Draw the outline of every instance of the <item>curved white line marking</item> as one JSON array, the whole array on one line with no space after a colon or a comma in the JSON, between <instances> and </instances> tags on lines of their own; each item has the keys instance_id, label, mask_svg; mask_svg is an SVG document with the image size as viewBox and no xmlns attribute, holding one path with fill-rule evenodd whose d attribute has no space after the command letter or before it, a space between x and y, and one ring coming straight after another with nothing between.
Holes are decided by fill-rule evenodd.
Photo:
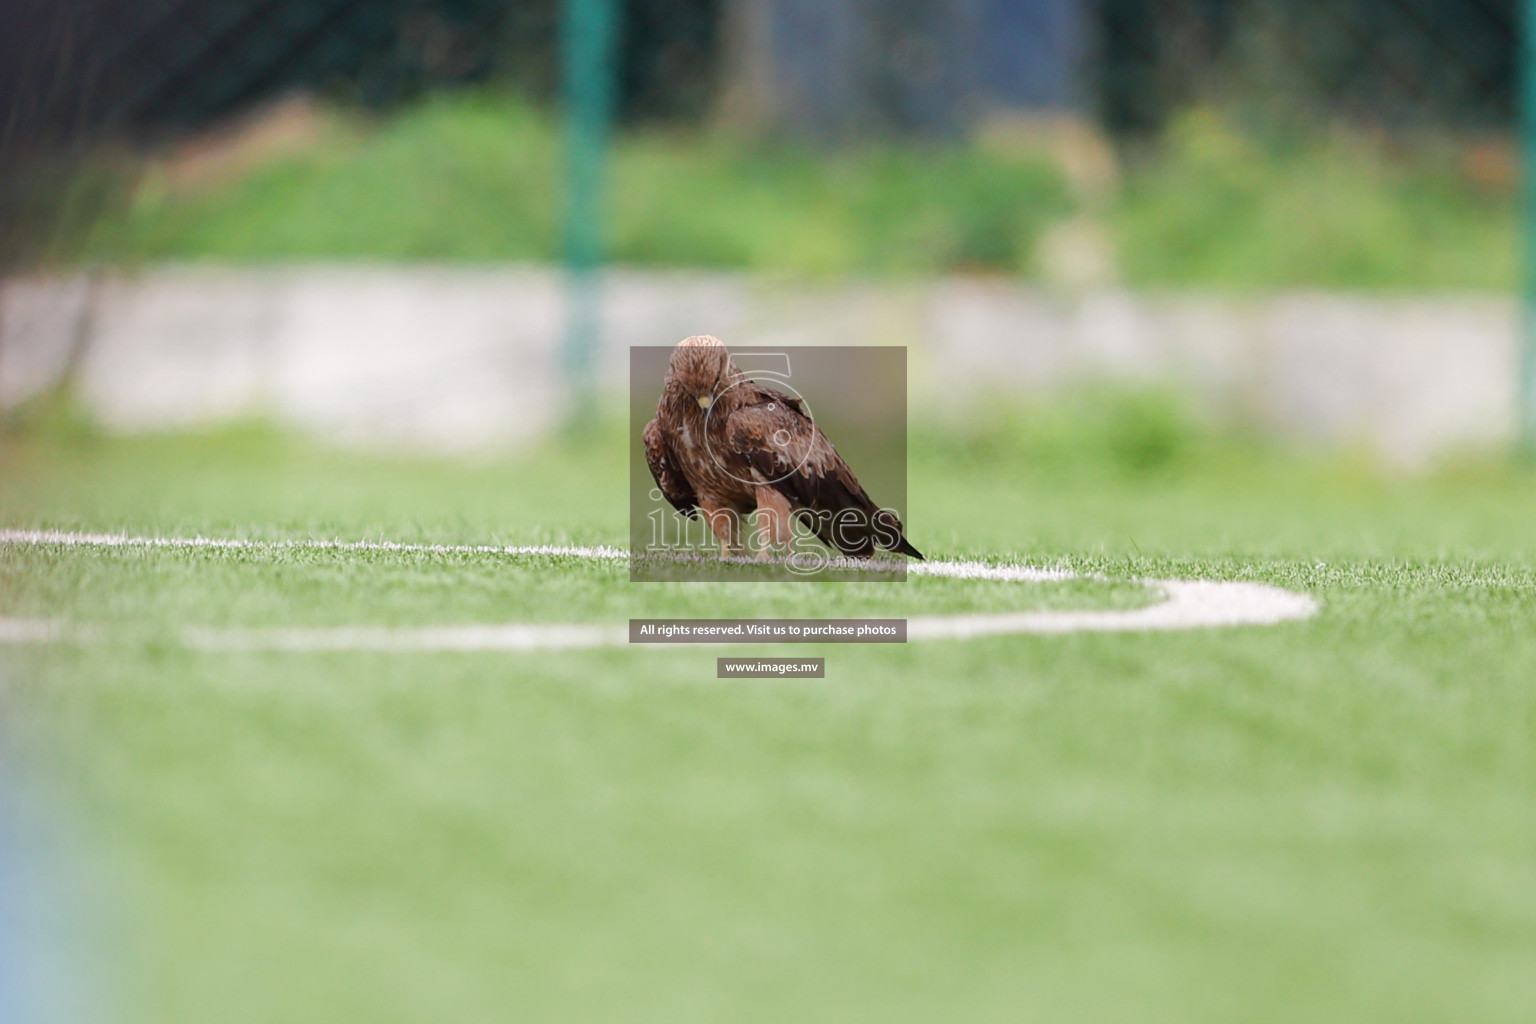
<instances>
[{"instance_id":1,"label":"curved white line marking","mask_svg":"<svg viewBox=\"0 0 1536 1024\"><path fill-rule=\"evenodd\" d=\"M1318 610L1318 603L1311 597L1264 584L1191 580L1147 580L1142 582L1163 595L1165 600L1139 608L1119 610L1071 610L908 618L908 639L963 639L1015 633L1052 634L1078 632L1162 631L1240 625L1270 625L1309 618Z\"/></svg>"},{"instance_id":2,"label":"curved white line marking","mask_svg":"<svg viewBox=\"0 0 1536 1024\"><path fill-rule=\"evenodd\" d=\"M1266 584L1195 580L1141 580L1164 600L1137 609L1036 611L908 618L908 640L963 639L1000 635L1174 630L1247 625L1270 625L1312 617L1320 606L1314 598ZM367 626L250 628L190 627L180 633L182 643L197 650L319 652L352 650L438 652L558 650L627 645L627 628L574 624L503 624L396 628ZM300 540L271 541L207 538L160 538L44 531L0 530L0 544L123 548L378 551L554 556L610 561L628 558L628 552L616 547L544 545L522 546L410 544L380 541ZM1013 565L991 565L977 561L928 561L907 566L912 575L1008 582L1058 582L1087 577L1070 569ZM102 627L51 620L0 618L0 645L98 641L107 634Z\"/></svg>"}]
</instances>

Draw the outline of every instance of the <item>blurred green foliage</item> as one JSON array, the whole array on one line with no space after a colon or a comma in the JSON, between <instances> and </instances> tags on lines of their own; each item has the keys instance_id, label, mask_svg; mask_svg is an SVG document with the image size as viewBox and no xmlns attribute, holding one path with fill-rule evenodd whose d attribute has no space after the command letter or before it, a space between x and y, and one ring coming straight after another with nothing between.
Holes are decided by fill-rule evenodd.
<instances>
[{"instance_id":1,"label":"blurred green foliage","mask_svg":"<svg viewBox=\"0 0 1536 1024\"><path fill-rule=\"evenodd\" d=\"M1108 477L1133 482L1197 471L1206 472L1280 454L1256 432L1222 427L1200 415L1188 398L1168 388L1136 388L1098 385L1025 400L1001 394L969 405L963 422L946 422L921 413L909 442L914 457L969 468L1004 465L1052 479Z\"/></svg>"},{"instance_id":2,"label":"blurred green foliage","mask_svg":"<svg viewBox=\"0 0 1536 1024\"><path fill-rule=\"evenodd\" d=\"M1513 179L1502 180L1497 145L1485 150L1480 178L1473 148L1444 141L1408 148L1333 133L1256 133L1210 111L1194 111L1179 119L1153 148L1128 156L1117 188L1084 208L1043 145L1011 153L980 145L951 147L883 143L829 151L715 131L640 130L620 135L613 149L606 231L613 260L629 265L725 268L831 276L855 273L1040 272L1039 241L1052 224L1087 213L1109 240L1120 280L1135 286L1244 290L1282 287L1501 289L1514 285L1517 247ZM322 134L312 144L248 160L210 180L184 181L174 157L151 164L126 211L103 219L87 249L107 261L229 260L555 261L560 251L562 148L558 123L534 107L501 92L440 95L389 119L374 121L330 111Z\"/></svg>"},{"instance_id":3,"label":"blurred green foliage","mask_svg":"<svg viewBox=\"0 0 1536 1024\"><path fill-rule=\"evenodd\" d=\"M127 215L103 224L93 248L108 259L221 259L247 261L334 258L405 260L553 260L559 257L561 141L556 123L524 104L493 93L435 99L392 119L369 125L338 120L321 143L258 163L229 180L192 188L174 187L167 169L151 170ZM828 275L862 270L932 272L965 268L1019 270L1027 260L1044 225L1068 209L1066 184L1048 164L969 150L927 152L882 145L828 156L808 148L644 131L618 139L613 156L608 234L614 259L633 264L746 268Z\"/></svg>"},{"instance_id":4,"label":"blurred green foliage","mask_svg":"<svg viewBox=\"0 0 1536 1024\"><path fill-rule=\"evenodd\" d=\"M1453 146L1427 146L1394 152L1356 136L1313 134L1269 136L1240 131L1212 112L1198 110L1175 122L1155 152L1132 166L1112 220L1125 276L1136 284L1244 289L1317 286L1408 289L1513 287L1516 275L1516 214L1512 183L1475 184Z\"/></svg>"}]
</instances>

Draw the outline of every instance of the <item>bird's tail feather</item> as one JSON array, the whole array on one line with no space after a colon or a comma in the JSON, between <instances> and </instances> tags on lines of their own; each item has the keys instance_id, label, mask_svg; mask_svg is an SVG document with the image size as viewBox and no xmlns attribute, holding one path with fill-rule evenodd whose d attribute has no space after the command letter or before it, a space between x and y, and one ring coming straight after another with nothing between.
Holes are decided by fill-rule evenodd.
<instances>
[{"instance_id":1,"label":"bird's tail feather","mask_svg":"<svg viewBox=\"0 0 1536 1024\"><path fill-rule=\"evenodd\" d=\"M902 525L895 515L885 510L880 510L874 515L880 524L890 531L894 532L897 543L889 549L909 556L919 560L924 560L924 556L906 539Z\"/></svg>"}]
</instances>

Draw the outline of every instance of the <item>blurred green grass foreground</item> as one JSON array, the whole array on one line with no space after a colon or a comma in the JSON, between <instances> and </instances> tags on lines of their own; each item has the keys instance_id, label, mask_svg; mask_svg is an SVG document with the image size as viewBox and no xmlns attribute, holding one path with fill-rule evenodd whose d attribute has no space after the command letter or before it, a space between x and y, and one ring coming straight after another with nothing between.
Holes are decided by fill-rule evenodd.
<instances>
[{"instance_id":1,"label":"blurred green grass foreground","mask_svg":"<svg viewBox=\"0 0 1536 1024\"><path fill-rule=\"evenodd\" d=\"M914 424L908 523L928 554L1064 564L1100 579L1019 587L958 579L823 586L627 584L623 564L463 553L128 549L0 545L0 615L109 625L107 643L0 649L0 747L20 753L87 829L84 862L119 899L117 956L100 982L119 1019L163 1021L976 1021L1521 1021L1536 998L1535 813L1536 541L1529 526L1536 481L1506 464L1399 480L1202 430L1146 397L1112 404L989 418L965 432ZM0 429L0 526L144 534L494 543L617 542L624 534L624 438L617 425L516 457L473 463L337 452L250 426L179 435L110 437L56 406ZM1269 627L796 648L828 659L826 680L717 681L712 649L421 654L200 652L174 642L181 627L623 621L627 614L926 614L1135 604L1145 576L1265 581L1316 596L1317 618Z\"/></svg>"},{"instance_id":2,"label":"blurred green grass foreground","mask_svg":"<svg viewBox=\"0 0 1536 1024\"><path fill-rule=\"evenodd\" d=\"M1500 140L1431 140L1412 146L1314 127L1301 136L1239 130L1237 118L1199 109L1177 119L1158 141L1108 156L1107 143L1072 144L1026 128L942 146L872 142L825 151L803 143L740 136L725 128L626 130L616 140L610 170L608 238L614 260L624 264L744 269L799 274L978 272L1057 277L1053 229L1083 224L1107 282L1180 287L1508 288L1515 279L1515 158ZM559 124L537 108L502 92L439 95L383 119L314 104L289 128L250 145L215 132L147 162L123 207L96 224L76 254L111 262L206 260L552 261L559 258L562 154Z\"/></svg>"}]
</instances>

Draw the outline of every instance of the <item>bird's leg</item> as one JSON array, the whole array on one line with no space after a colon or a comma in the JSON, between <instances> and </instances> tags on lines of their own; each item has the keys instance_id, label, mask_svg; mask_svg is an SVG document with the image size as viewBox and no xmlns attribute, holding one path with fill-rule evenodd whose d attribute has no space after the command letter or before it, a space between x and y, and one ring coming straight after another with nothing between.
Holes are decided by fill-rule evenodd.
<instances>
[{"instance_id":1,"label":"bird's leg","mask_svg":"<svg viewBox=\"0 0 1536 1024\"><path fill-rule=\"evenodd\" d=\"M757 507L759 549L756 556L759 561L768 561L776 547L785 547L789 544L791 507L787 498L773 487L759 486L755 491Z\"/></svg>"},{"instance_id":2,"label":"bird's leg","mask_svg":"<svg viewBox=\"0 0 1536 1024\"><path fill-rule=\"evenodd\" d=\"M720 545L721 558L723 559L741 551L739 528L739 518L734 511L730 509L701 504L704 514Z\"/></svg>"}]
</instances>

